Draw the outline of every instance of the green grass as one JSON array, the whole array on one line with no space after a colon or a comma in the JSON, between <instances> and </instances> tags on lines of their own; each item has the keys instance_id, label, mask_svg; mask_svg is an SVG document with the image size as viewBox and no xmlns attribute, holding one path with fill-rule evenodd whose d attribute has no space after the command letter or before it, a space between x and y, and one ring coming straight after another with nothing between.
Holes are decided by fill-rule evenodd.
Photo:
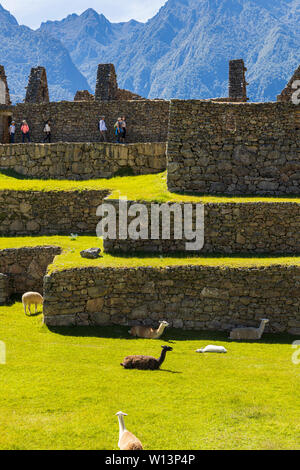
<instances>
[{"instance_id":1,"label":"green grass","mask_svg":"<svg viewBox=\"0 0 300 470\"><path fill-rule=\"evenodd\" d=\"M192 265L229 267L248 267L278 265L300 265L300 256L279 256L275 257L263 256L236 255L231 257L206 255L186 257L186 253L161 256L153 255L137 254L133 256L127 255L112 255L104 253L103 257L96 260L91 260L85 259L80 256L80 251L93 247L100 247L103 251L103 241L94 236L80 236L75 240L71 240L71 238L66 236L43 236L39 237L0 237L0 249L11 248L16 248L26 246L37 246L54 245L62 247L63 251L61 255L55 257L53 264L49 266L49 272L74 268L93 267L97 266L102 267L130 267L149 266L160 268L169 266Z\"/></svg>"},{"instance_id":2,"label":"green grass","mask_svg":"<svg viewBox=\"0 0 300 470\"><path fill-rule=\"evenodd\" d=\"M0 366L0 449L117 449L118 425L115 413L120 410L128 413L126 420L127 427L139 437L147 450L245 449L300 449L300 424L299 401L300 367L291 363L293 337L266 335L260 343L230 343L225 333L166 331L163 340L130 339L126 328L57 328L50 330L42 324L41 316L25 317L20 302L8 307L0 307L0 339L6 343L7 363ZM174 350L168 354L161 371L148 371L124 370L119 364L126 355L140 353L158 356L161 344L170 344ZM194 350L212 343L226 346L228 355L199 355Z\"/></svg>"},{"instance_id":3,"label":"green grass","mask_svg":"<svg viewBox=\"0 0 300 470\"><path fill-rule=\"evenodd\" d=\"M127 197L128 200L165 202L192 202L215 203L231 203L268 202L266 203L291 202L300 203L300 198L293 197L233 197L185 195L177 194L169 192L167 188L166 172L155 175L117 177L109 179L100 179L84 181L54 180L44 180L26 179L20 177L10 176L0 171L0 190L33 191L72 191L101 190L112 190L111 198Z\"/></svg>"}]
</instances>

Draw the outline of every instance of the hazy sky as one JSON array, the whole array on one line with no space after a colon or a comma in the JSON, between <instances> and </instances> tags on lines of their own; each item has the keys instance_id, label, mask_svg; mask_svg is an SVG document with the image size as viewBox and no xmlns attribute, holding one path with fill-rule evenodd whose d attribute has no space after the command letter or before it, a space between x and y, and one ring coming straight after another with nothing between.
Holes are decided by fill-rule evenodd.
<instances>
[{"instance_id":1,"label":"hazy sky","mask_svg":"<svg viewBox=\"0 0 300 470\"><path fill-rule=\"evenodd\" d=\"M122 1L104 0L68 0L64 1L60 0L0 0L0 4L6 9L10 11L16 18L19 24L23 24L35 29L39 27L41 22L48 20L54 20L61 19L72 13L79 14L89 8L94 8L98 13L102 13L112 22L126 21L130 19L135 19L139 21L145 21L155 15L161 6L165 4L167 0L126 0Z\"/></svg>"}]
</instances>

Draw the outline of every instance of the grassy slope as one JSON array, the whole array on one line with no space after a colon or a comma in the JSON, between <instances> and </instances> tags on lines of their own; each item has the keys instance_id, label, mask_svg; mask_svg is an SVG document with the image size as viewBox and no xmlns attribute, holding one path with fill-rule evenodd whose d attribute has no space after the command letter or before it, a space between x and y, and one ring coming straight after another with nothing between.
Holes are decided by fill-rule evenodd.
<instances>
[{"instance_id":1,"label":"grassy slope","mask_svg":"<svg viewBox=\"0 0 300 470\"><path fill-rule=\"evenodd\" d=\"M80 256L80 251L93 247L98 247L103 248L103 242L96 237L90 236L80 236L75 240L65 236L43 236L41 237L0 237L0 249L28 246L49 245L61 246L63 249L63 254L56 257L53 263L49 268L49 272L77 267L98 266L127 267L149 266L160 267L179 265L200 265L232 267L267 266L272 264L295 265L300 265L300 257L295 256L285 257L246 257L238 256L230 257L218 256L186 257L187 254L170 256L152 256L147 255L139 256L113 256L105 253L102 259L90 260L85 259Z\"/></svg>"},{"instance_id":2,"label":"grassy slope","mask_svg":"<svg viewBox=\"0 0 300 470\"><path fill-rule=\"evenodd\" d=\"M282 197L278 198L264 197L229 197L207 196L181 195L169 192L167 188L166 173L155 175L138 176L134 177L118 177L110 179L102 179L85 181L51 180L19 179L15 177L6 175L0 172L0 190L14 190L49 191L98 190L107 189L112 190L111 198L118 198L125 195L130 200L138 200L164 202L170 201L181 202L231 203L246 202L293 202L300 203L300 198L292 197Z\"/></svg>"},{"instance_id":3,"label":"grassy slope","mask_svg":"<svg viewBox=\"0 0 300 470\"><path fill-rule=\"evenodd\" d=\"M0 365L1 386L0 391L0 449L117 449L118 435L117 418L113 415L120 410L127 412L126 424L142 441L146 449L300 449L300 435L299 390L300 366L293 365L291 358L293 337L267 337L260 343L229 343L225 334L167 331L163 340L129 339L127 328L71 328L48 330L41 322L41 316L26 318L19 303L9 307L0 307L0 337L7 345L7 365ZM165 344L169 339L175 351L168 354L161 371L127 371L120 367L121 360L128 354L141 353L158 356L161 344ZM227 355L200 355L193 351L210 343L222 344L229 350Z\"/></svg>"}]
</instances>

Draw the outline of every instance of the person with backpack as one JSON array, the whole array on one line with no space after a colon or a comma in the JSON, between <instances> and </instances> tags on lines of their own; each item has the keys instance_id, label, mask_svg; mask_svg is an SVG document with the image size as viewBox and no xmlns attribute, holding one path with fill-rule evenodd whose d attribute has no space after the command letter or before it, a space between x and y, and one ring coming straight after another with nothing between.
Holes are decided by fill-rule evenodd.
<instances>
[{"instance_id":1,"label":"person with backpack","mask_svg":"<svg viewBox=\"0 0 300 470\"><path fill-rule=\"evenodd\" d=\"M116 143L121 143L121 140L123 136L122 119L120 116L114 126L115 127Z\"/></svg>"},{"instance_id":2,"label":"person with backpack","mask_svg":"<svg viewBox=\"0 0 300 470\"><path fill-rule=\"evenodd\" d=\"M122 129L122 135L121 139L122 143L126 144L125 143L126 135L127 131L126 118L125 116L122 116L122 121L121 125Z\"/></svg>"},{"instance_id":3,"label":"person with backpack","mask_svg":"<svg viewBox=\"0 0 300 470\"><path fill-rule=\"evenodd\" d=\"M23 119L21 127L22 137L22 141L24 144L26 139L27 139L29 144L31 142L30 137L30 130L28 125L25 119L24 121Z\"/></svg>"},{"instance_id":4,"label":"person with backpack","mask_svg":"<svg viewBox=\"0 0 300 470\"><path fill-rule=\"evenodd\" d=\"M45 135L43 143L44 141L44 143L48 140L49 143L51 143L51 128L50 124L51 124L49 120L48 121L47 120L45 124L44 131Z\"/></svg>"}]
</instances>

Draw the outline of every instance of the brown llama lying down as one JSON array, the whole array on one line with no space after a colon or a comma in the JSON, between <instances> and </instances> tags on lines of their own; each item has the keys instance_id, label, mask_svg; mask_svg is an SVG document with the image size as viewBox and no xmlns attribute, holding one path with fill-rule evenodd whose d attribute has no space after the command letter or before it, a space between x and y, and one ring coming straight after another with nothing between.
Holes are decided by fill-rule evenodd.
<instances>
[{"instance_id":1,"label":"brown llama lying down","mask_svg":"<svg viewBox=\"0 0 300 470\"><path fill-rule=\"evenodd\" d=\"M118 417L119 421L119 438L118 447L122 450L143 450L143 447L141 441L133 434L126 429L124 421L124 416L127 416L127 414L120 411L121 412L115 413Z\"/></svg>"},{"instance_id":2,"label":"brown llama lying down","mask_svg":"<svg viewBox=\"0 0 300 470\"><path fill-rule=\"evenodd\" d=\"M156 370L160 368L165 359L167 351L173 351L173 348L168 346L162 346L162 352L160 358L156 359L155 357L149 356L139 355L127 356L124 360L120 365L127 369L151 370Z\"/></svg>"},{"instance_id":3,"label":"brown llama lying down","mask_svg":"<svg viewBox=\"0 0 300 470\"><path fill-rule=\"evenodd\" d=\"M129 332L130 335L137 337L151 339L159 339L162 335L165 329L165 328L169 326L169 323L165 321L161 321L158 329L154 329L150 327L140 326L133 326Z\"/></svg>"},{"instance_id":4,"label":"brown llama lying down","mask_svg":"<svg viewBox=\"0 0 300 470\"><path fill-rule=\"evenodd\" d=\"M37 305L43 305L43 298L39 293L35 292L27 292L29 293L25 293L22 297L22 301L25 313L26 315L27 313L27 306L28 308L30 316L31 314L30 306L35 304L35 313L37 313Z\"/></svg>"}]
</instances>

